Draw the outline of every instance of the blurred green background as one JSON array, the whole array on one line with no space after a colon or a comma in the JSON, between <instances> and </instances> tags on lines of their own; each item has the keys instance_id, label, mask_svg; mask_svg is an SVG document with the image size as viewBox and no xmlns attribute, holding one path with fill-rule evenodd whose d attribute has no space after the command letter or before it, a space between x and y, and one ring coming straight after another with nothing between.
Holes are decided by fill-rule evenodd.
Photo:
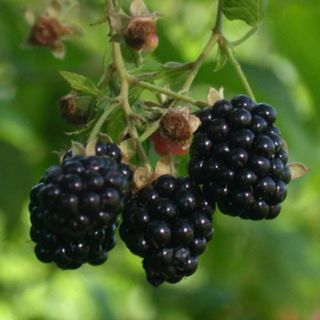
<instances>
[{"instance_id":1,"label":"blurred green background","mask_svg":"<svg viewBox=\"0 0 320 320\"><path fill-rule=\"evenodd\" d=\"M29 223L27 209L29 188L37 182L45 168L58 161L53 151L68 148L70 138L63 133L73 129L60 118L57 105L58 98L70 91L68 85L58 74L58 70L67 70L87 75L97 81L102 72L105 52L108 50L105 25L89 26L103 15L104 5L103 0L82 0L79 7L68 17L69 21L82 26L86 36L68 41L65 61L56 60L46 49L21 49L29 28L23 17L23 9L30 7L40 12L47 5L47 1L0 0L0 268L0 320L80 320L84 319L163 320L218 319L256 320L272 319L279 320L320 319L320 217L319 213L320 165L319 127L320 109L320 5L318 0L271 0L268 15L255 36L236 50L236 55L242 63L259 101L265 101L275 106L279 112L278 124L289 145L290 161L303 161L312 171L300 180L292 182L280 217L273 221L251 222L225 216L217 212L215 216L215 237L200 260L200 266L196 274L176 285L164 285L156 289L147 284L139 257L131 255L120 241L106 264L99 267L83 266L79 271L60 271L52 266L39 263L33 255L33 245L28 236ZM215 15L216 0L167 0L157 1L145 0L152 9L165 14L159 23L160 45L153 55L159 61L189 61L195 58L208 39ZM198 98L204 99L208 86L224 87L228 98L244 90L228 64L220 72L214 72L216 54L201 69L192 93ZM242 21L226 22L225 31L229 39L236 40L249 29Z\"/></svg>"}]
</instances>

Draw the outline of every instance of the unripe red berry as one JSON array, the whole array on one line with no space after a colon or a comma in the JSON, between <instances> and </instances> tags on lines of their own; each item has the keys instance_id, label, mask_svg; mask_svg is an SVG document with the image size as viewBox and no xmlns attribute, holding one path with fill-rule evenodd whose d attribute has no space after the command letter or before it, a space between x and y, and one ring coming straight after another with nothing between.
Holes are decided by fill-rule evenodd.
<instances>
[{"instance_id":1,"label":"unripe red berry","mask_svg":"<svg viewBox=\"0 0 320 320\"><path fill-rule=\"evenodd\" d=\"M152 136L152 140L154 144L155 149L159 155L163 156L168 155L183 155L187 153L192 139L193 134L197 129L200 124L200 120L195 116L191 114L189 108L185 107L185 108L174 110L169 110L163 117L160 123L160 127L158 131Z\"/></svg>"},{"instance_id":2,"label":"unripe red berry","mask_svg":"<svg viewBox=\"0 0 320 320\"><path fill-rule=\"evenodd\" d=\"M169 139L164 136L160 133L160 130L157 130L152 136L151 138L155 149L157 153L161 156L172 155L183 155L188 153L188 150L183 148L182 146L173 142Z\"/></svg>"}]
</instances>

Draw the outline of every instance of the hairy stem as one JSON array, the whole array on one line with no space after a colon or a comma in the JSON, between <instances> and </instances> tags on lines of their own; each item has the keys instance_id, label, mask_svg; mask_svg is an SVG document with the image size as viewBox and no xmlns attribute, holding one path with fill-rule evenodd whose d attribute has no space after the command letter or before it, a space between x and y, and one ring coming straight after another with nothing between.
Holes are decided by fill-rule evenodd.
<instances>
[{"instance_id":1,"label":"hairy stem","mask_svg":"<svg viewBox=\"0 0 320 320\"><path fill-rule=\"evenodd\" d=\"M115 70L115 66L112 64L108 65L108 66L103 74L100 79L97 86L99 87L97 88L101 88L102 85L105 84L109 83Z\"/></svg>"},{"instance_id":2,"label":"hairy stem","mask_svg":"<svg viewBox=\"0 0 320 320\"><path fill-rule=\"evenodd\" d=\"M128 74L122 56L121 48L119 43L112 42L112 50L114 65L118 74L120 82L121 87L120 92L118 99L123 111L128 127L128 131L131 136L136 142L136 151L140 160L144 164L149 164L149 160L139 139L138 131L137 130L132 116L133 114L130 106L128 97L129 93L129 87ZM107 0L107 6L108 12L114 10L114 4L112 0ZM111 23L109 22L111 33L113 32Z\"/></svg>"},{"instance_id":3,"label":"hairy stem","mask_svg":"<svg viewBox=\"0 0 320 320\"><path fill-rule=\"evenodd\" d=\"M131 76L127 76L130 82L131 83L149 90L153 92L161 93L176 99L179 100L192 104L199 107L207 106L206 102L197 100L192 98L163 87L158 86L147 82L141 81L135 77Z\"/></svg>"},{"instance_id":4,"label":"hairy stem","mask_svg":"<svg viewBox=\"0 0 320 320\"><path fill-rule=\"evenodd\" d=\"M149 128L146 129L144 133L140 136L140 141L143 142L149 138L154 132L156 132L159 127L161 119L159 120L158 120L152 123Z\"/></svg>"},{"instance_id":5,"label":"hairy stem","mask_svg":"<svg viewBox=\"0 0 320 320\"><path fill-rule=\"evenodd\" d=\"M208 42L202 51L197 58L192 64L191 70L181 90L182 93L188 93L202 65L208 57L212 51L219 39L222 31L222 24L223 20L222 9L222 1L220 0L218 2L218 4L216 22L212 32L212 34Z\"/></svg>"},{"instance_id":6,"label":"hairy stem","mask_svg":"<svg viewBox=\"0 0 320 320\"><path fill-rule=\"evenodd\" d=\"M213 32L212 35L209 40L203 51L202 51L198 57L192 64L191 72L189 74L183 86L181 91L184 92L188 92L198 73L200 68L209 55L216 44L219 38L219 34Z\"/></svg>"},{"instance_id":7,"label":"hairy stem","mask_svg":"<svg viewBox=\"0 0 320 320\"><path fill-rule=\"evenodd\" d=\"M223 0L218 0L217 14L216 21L214 29L213 28L214 33L221 34L222 34L223 20L222 4Z\"/></svg>"},{"instance_id":8,"label":"hairy stem","mask_svg":"<svg viewBox=\"0 0 320 320\"><path fill-rule=\"evenodd\" d=\"M256 31L259 29L257 28L259 27L255 26L251 28L244 36L239 39L235 41L230 42L230 45L233 47L241 45L243 43L256 33Z\"/></svg>"},{"instance_id":9,"label":"hairy stem","mask_svg":"<svg viewBox=\"0 0 320 320\"><path fill-rule=\"evenodd\" d=\"M115 110L118 105L117 103L113 103L115 104L108 105L94 126L89 136L88 140L88 144L90 144L95 141L96 141L99 133L103 125L107 119L110 114Z\"/></svg>"},{"instance_id":10,"label":"hairy stem","mask_svg":"<svg viewBox=\"0 0 320 320\"><path fill-rule=\"evenodd\" d=\"M240 64L237 60L234 54L232 49L229 44L225 39L224 39L219 42L221 50L223 50L228 58L230 63L232 66L235 72L238 76L243 85L244 88L247 94L255 101L255 97L248 80Z\"/></svg>"}]
</instances>

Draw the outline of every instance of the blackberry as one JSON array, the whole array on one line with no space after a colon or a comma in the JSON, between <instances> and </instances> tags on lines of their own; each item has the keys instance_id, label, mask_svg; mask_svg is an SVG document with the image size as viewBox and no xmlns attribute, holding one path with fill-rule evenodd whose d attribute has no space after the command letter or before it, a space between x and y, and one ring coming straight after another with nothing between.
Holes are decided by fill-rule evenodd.
<instances>
[{"instance_id":1,"label":"blackberry","mask_svg":"<svg viewBox=\"0 0 320 320\"><path fill-rule=\"evenodd\" d=\"M120 149L116 144L110 143L104 143L98 142L96 145L95 149L97 157L98 156L107 156L115 160L115 161L120 163L122 158L122 153ZM72 157L72 151L69 149L65 154L63 158L63 161Z\"/></svg>"},{"instance_id":2,"label":"blackberry","mask_svg":"<svg viewBox=\"0 0 320 320\"><path fill-rule=\"evenodd\" d=\"M204 197L200 188L189 178L178 178L168 175L162 175L153 184L142 189L136 194L131 196L127 203L123 212L123 221L120 227L120 235L131 252L143 258L143 266L146 272L147 279L153 286L158 286L164 282L175 283L179 281L185 276L189 276L196 271L198 263L198 256L204 252L207 243L212 237L212 216L214 209Z\"/></svg>"},{"instance_id":3,"label":"blackberry","mask_svg":"<svg viewBox=\"0 0 320 320\"><path fill-rule=\"evenodd\" d=\"M88 157L77 156L66 159L60 166L54 166L48 169L38 184L32 188L30 195L30 203L29 207L31 224L30 235L32 240L36 243L35 252L38 259L43 262L55 262L61 269L75 269L87 262L93 265L101 264L107 259L108 253L113 247L115 243L114 230L120 213L123 209L124 203L130 192L130 182L126 174L122 173L122 165L108 157L92 156Z\"/></svg>"},{"instance_id":4,"label":"blackberry","mask_svg":"<svg viewBox=\"0 0 320 320\"><path fill-rule=\"evenodd\" d=\"M122 162L122 153L120 149L116 144L110 143L104 143L98 142L96 145L95 149L97 157L98 156L107 156L119 163L119 166L121 171L129 180L131 182L133 177L132 174L132 170L131 172L130 166ZM68 150L65 154L63 158L63 162L64 161L71 158L72 156L72 151Z\"/></svg>"},{"instance_id":5,"label":"blackberry","mask_svg":"<svg viewBox=\"0 0 320 320\"><path fill-rule=\"evenodd\" d=\"M290 181L291 175L290 170L287 165L288 155L284 148L285 144L278 129L274 125L277 115L275 110L267 104L256 104L248 96L241 95L230 100L219 100L213 107L201 110L198 115L201 121L201 125L195 134L191 147L191 156L188 169L191 177L198 185L203 185L203 189L210 202L216 202L223 213L248 219L273 219L280 213L281 203L285 199L287 192L287 185Z\"/></svg>"}]
</instances>

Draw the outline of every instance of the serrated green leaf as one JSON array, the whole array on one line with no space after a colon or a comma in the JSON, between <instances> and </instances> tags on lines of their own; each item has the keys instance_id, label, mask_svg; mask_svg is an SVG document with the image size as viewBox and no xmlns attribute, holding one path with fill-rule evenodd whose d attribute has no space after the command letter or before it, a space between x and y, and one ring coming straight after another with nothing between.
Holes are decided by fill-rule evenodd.
<instances>
[{"instance_id":1,"label":"serrated green leaf","mask_svg":"<svg viewBox=\"0 0 320 320\"><path fill-rule=\"evenodd\" d=\"M88 78L82 75L75 73L67 71L60 71L60 75L70 84L71 88L77 91L88 94L96 96L100 94L100 91L92 81Z\"/></svg>"},{"instance_id":2,"label":"serrated green leaf","mask_svg":"<svg viewBox=\"0 0 320 320\"><path fill-rule=\"evenodd\" d=\"M234 20L238 19L243 21L252 26L256 25L264 17L267 5L267 0L223 0L222 6L222 10L226 17L230 20Z\"/></svg>"}]
</instances>

